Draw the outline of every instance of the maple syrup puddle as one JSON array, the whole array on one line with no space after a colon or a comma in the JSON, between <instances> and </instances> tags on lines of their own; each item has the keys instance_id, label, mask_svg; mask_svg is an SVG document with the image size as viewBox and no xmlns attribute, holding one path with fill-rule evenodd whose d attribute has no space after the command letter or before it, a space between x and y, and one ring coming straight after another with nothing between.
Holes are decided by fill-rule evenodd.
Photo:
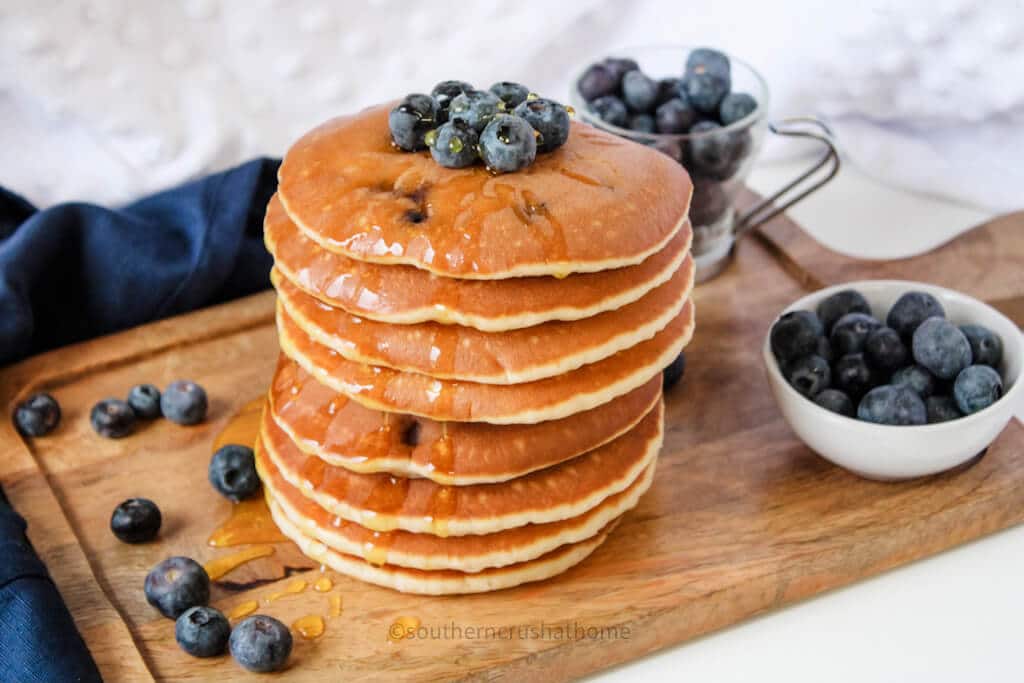
<instances>
[{"instance_id":1,"label":"maple syrup puddle","mask_svg":"<svg viewBox=\"0 0 1024 683\"><path fill-rule=\"evenodd\" d=\"M247 600L237 605L228 612L228 618L231 620L235 620L243 618L255 612L259 606L259 602L256 600Z\"/></svg>"},{"instance_id":2,"label":"maple syrup puddle","mask_svg":"<svg viewBox=\"0 0 1024 683\"><path fill-rule=\"evenodd\" d=\"M333 583L329 576L324 575L316 580L313 585L314 590L318 592L329 592L333 587Z\"/></svg>"},{"instance_id":3,"label":"maple syrup puddle","mask_svg":"<svg viewBox=\"0 0 1024 683\"><path fill-rule=\"evenodd\" d=\"M265 601L266 604L269 604L284 597L301 593L307 588L307 581L300 579L296 579L287 584L283 590L270 595Z\"/></svg>"},{"instance_id":4,"label":"maple syrup puddle","mask_svg":"<svg viewBox=\"0 0 1024 683\"><path fill-rule=\"evenodd\" d=\"M292 629L298 633L300 637L306 640L311 640L322 636L325 630L325 621L323 617L319 615L312 614L301 617L292 624Z\"/></svg>"},{"instance_id":5,"label":"maple syrup puddle","mask_svg":"<svg viewBox=\"0 0 1024 683\"><path fill-rule=\"evenodd\" d=\"M240 566L258 558L274 555L275 547L267 545L256 545L242 551L226 556L211 560L204 564L204 568L209 576L210 580L216 581Z\"/></svg>"},{"instance_id":6,"label":"maple syrup puddle","mask_svg":"<svg viewBox=\"0 0 1024 683\"><path fill-rule=\"evenodd\" d=\"M341 594L333 594L328 596L329 608L329 617L339 617L342 613L343 602Z\"/></svg>"}]
</instances>

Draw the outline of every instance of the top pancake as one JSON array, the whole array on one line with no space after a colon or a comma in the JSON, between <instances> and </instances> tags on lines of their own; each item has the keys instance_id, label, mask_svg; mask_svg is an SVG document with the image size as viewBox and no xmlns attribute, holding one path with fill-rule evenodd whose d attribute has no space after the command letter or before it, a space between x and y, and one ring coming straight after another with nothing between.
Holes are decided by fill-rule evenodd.
<instances>
[{"instance_id":1,"label":"top pancake","mask_svg":"<svg viewBox=\"0 0 1024 683\"><path fill-rule=\"evenodd\" d=\"M598 271L638 264L665 245L685 221L692 186L683 168L661 153L574 121L566 144L554 152L538 155L535 163L519 172L495 176L482 167L449 170L436 163L428 152L406 153L392 147L387 121L390 104L349 116L336 118L307 133L288 152L279 171L279 196L289 216L305 234L325 248L358 260L389 264L407 264L452 278L489 279Z\"/></svg>"}]
</instances>

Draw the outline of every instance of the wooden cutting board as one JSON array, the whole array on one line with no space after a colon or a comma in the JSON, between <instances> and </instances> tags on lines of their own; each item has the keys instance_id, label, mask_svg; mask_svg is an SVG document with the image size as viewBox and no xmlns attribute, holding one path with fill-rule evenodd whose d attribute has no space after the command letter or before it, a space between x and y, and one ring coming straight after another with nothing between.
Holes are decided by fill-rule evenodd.
<instances>
[{"instance_id":1,"label":"wooden cutting board","mask_svg":"<svg viewBox=\"0 0 1024 683\"><path fill-rule=\"evenodd\" d=\"M696 290L698 325L683 383L667 397L667 436L652 490L590 559L554 580L487 595L437 598L408 596L331 574L344 605L341 616L328 618L326 632L319 640L298 640L286 680L398 679L561 680L596 671L1014 525L1024 520L1024 428L1014 420L981 460L957 472L909 483L883 484L861 480L816 457L792 436L773 404L758 355L761 341L777 311L811 287L838 280L893 276L931 280L998 302L1020 322L1024 316L1024 215L1015 215L981 227L962 239L923 257L882 264L855 261L824 251L784 216L738 246L735 260L722 276ZM146 605L141 586L148 568L168 555L185 554L204 562L234 551L209 547L205 540L231 510L205 481L212 441L229 419L267 387L277 354L271 292L32 358L0 372L0 398L7 411L30 391L50 390L64 407L62 427L50 437L24 442L6 419L0 422L0 480L16 508L28 518L30 538L48 565L107 680L250 680L229 657L197 661L178 651L171 622ZM193 378L205 386L212 400L208 422L190 429L159 420L120 442L98 438L88 424L88 410L99 398L124 395L130 386L143 381L164 385L176 378ZM296 578L315 579L319 572L289 543L280 543L274 555L248 563L215 585L214 604L226 610L248 599L262 600ZM151 497L162 507L165 523L158 542L134 547L116 542L107 526L114 505L130 496ZM305 614L328 614L327 595L309 589L259 608L289 623ZM425 637L392 643L387 630L400 616L418 619Z\"/></svg>"}]
</instances>

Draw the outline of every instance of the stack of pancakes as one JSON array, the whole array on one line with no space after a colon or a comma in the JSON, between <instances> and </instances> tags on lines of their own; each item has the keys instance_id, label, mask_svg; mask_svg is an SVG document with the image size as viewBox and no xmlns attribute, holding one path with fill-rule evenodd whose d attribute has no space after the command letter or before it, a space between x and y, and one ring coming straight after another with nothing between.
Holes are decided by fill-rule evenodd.
<instances>
[{"instance_id":1,"label":"stack of pancakes","mask_svg":"<svg viewBox=\"0 0 1024 683\"><path fill-rule=\"evenodd\" d=\"M386 107L328 122L299 139L282 163L278 193L268 206L264 238L276 261L272 278L278 293L277 319L282 352L262 420L256 460L272 515L282 531L313 559L344 574L407 592L437 594L488 591L550 577L581 561L595 549L651 483L663 432L661 370L681 352L693 333L691 231L686 219L691 186L685 172L667 156L574 122L567 144L518 173L494 176L481 168L456 170L440 167L428 153L401 153L390 145Z\"/></svg>"}]
</instances>

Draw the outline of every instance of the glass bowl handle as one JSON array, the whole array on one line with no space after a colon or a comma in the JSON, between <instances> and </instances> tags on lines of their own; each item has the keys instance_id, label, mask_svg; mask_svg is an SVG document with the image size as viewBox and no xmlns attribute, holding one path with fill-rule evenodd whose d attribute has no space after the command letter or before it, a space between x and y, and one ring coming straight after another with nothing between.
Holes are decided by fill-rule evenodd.
<instances>
[{"instance_id":1,"label":"glass bowl handle","mask_svg":"<svg viewBox=\"0 0 1024 683\"><path fill-rule=\"evenodd\" d=\"M769 129L774 134L787 137L798 137L816 140L826 148L822 157L807 170L773 194L765 198L739 216L734 227L734 233L737 238L750 230L759 226L785 211L829 182L840 170L840 158L836 147L834 134L826 124L816 117L794 117L770 122ZM805 183L818 175L816 180L807 185ZM781 204L775 203L784 199Z\"/></svg>"}]
</instances>

